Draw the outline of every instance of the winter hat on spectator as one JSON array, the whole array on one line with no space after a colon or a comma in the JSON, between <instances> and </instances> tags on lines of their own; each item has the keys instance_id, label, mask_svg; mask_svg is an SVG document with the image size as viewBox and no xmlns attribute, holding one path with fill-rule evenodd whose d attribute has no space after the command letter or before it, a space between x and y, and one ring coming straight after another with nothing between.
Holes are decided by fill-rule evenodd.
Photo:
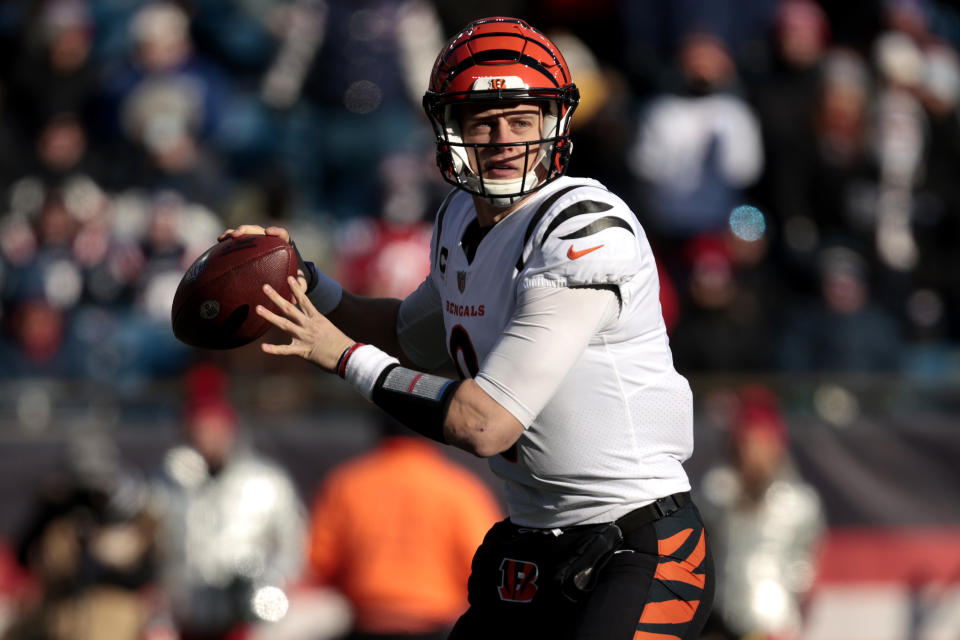
<instances>
[{"instance_id":1,"label":"winter hat on spectator","mask_svg":"<svg viewBox=\"0 0 960 640\"><path fill-rule=\"evenodd\" d=\"M779 441L785 441L787 437L787 430L783 419L779 401L774 393L769 388L759 385L750 385L741 390L739 394L739 407L735 416L732 430L734 437L738 440L751 435L763 434Z\"/></svg>"}]
</instances>

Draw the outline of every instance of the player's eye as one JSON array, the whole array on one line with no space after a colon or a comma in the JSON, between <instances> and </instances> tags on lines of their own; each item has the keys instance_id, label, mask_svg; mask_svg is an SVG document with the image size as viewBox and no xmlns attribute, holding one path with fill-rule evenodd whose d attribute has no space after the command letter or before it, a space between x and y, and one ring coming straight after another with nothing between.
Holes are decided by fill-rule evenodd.
<instances>
[{"instance_id":1,"label":"player's eye","mask_svg":"<svg viewBox=\"0 0 960 640\"><path fill-rule=\"evenodd\" d=\"M511 122L511 126L517 131L525 131L529 130L534 127L536 123L533 118L529 117L523 117L521 118L516 118Z\"/></svg>"},{"instance_id":2,"label":"player's eye","mask_svg":"<svg viewBox=\"0 0 960 640\"><path fill-rule=\"evenodd\" d=\"M492 128L489 122L485 121L476 121L469 124L468 127L468 131L470 134L477 135L486 134L490 132Z\"/></svg>"}]
</instances>

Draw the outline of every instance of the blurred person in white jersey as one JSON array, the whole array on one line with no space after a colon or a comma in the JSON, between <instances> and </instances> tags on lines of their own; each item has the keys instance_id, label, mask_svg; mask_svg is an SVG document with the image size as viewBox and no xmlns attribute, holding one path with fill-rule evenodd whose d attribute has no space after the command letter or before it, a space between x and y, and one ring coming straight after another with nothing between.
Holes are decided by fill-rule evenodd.
<instances>
[{"instance_id":1,"label":"blurred person in white jersey","mask_svg":"<svg viewBox=\"0 0 960 640\"><path fill-rule=\"evenodd\" d=\"M570 122L580 96L561 53L547 37L520 19L497 17L473 21L447 43L437 58L423 102L437 139L438 164L445 180L456 187L439 207L431 243L430 274L405 300L357 297L305 261L301 278L293 282L296 305L264 287L281 314L258 307L257 312L290 335L290 344L262 344L267 354L298 355L346 379L375 404L419 434L489 459L491 470L504 480L509 517L493 526L475 555L468 587L469 608L455 626L450 638L696 638L714 599L712 561L683 463L692 454L692 393L686 380L675 371L658 299L657 269L646 235L628 206L595 179L564 177L571 151ZM245 225L225 231L221 238L261 232L289 239L285 229Z\"/></svg>"}]
</instances>

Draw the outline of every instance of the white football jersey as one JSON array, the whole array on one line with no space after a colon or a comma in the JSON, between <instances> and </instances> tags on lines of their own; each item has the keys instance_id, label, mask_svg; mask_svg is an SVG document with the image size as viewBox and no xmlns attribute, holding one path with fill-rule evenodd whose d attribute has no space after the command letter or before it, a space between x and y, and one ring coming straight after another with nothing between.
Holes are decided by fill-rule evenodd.
<instances>
[{"instance_id":1,"label":"white football jersey","mask_svg":"<svg viewBox=\"0 0 960 640\"><path fill-rule=\"evenodd\" d=\"M457 191L442 208L435 225L431 249L431 273L425 286L435 290L441 302L447 349L462 377L472 377L497 400L496 385L484 384L483 364L511 319L520 293L528 288L590 286L609 287L615 291L621 304L619 316L598 331L567 373L557 391L537 415L516 415L526 430L513 448L490 459L491 469L504 480L511 519L521 526L549 528L613 520L655 499L691 488L681 463L692 454L692 399L688 381L675 371L659 301L659 281L653 255L642 228L626 204L595 180L563 177L543 188L487 231L471 256L460 241L478 232L472 196ZM544 353L564 345L543 344Z\"/></svg>"}]
</instances>

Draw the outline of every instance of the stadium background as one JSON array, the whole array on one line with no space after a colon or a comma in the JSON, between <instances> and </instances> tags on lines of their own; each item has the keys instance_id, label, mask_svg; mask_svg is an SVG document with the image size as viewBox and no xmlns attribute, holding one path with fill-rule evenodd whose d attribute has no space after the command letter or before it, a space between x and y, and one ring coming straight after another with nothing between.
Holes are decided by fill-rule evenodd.
<instances>
[{"instance_id":1,"label":"stadium background","mask_svg":"<svg viewBox=\"0 0 960 640\"><path fill-rule=\"evenodd\" d=\"M683 371L696 393L698 450L688 465L695 482L723 455L731 398L745 384L764 383L780 397L797 465L822 496L831 531L823 547L805 637L819 639L954 638L960 635L960 432L960 345L957 171L960 149L956 107L960 77L954 53L960 40L960 10L953 1L864 1L823 4L823 14L798 13L825 44L813 68L834 70L863 101L853 160L826 178L815 151L845 131L819 111L820 85L778 59L787 3L768 0L709 2L507 0L485 3L484 13L523 16L559 40L585 98L572 127L577 148L570 173L597 177L632 203L663 261L664 309ZM425 227L446 187L435 177L432 142L418 104L433 57L447 35L475 16L465 3L392 0L187 2L143 15L140 0L55 0L0 4L0 321L0 538L15 536L37 482L61 463L68 445L92 432L108 432L130 463L148 470L178 434L183 373L198 360L214 360L232 373L231 392L246 428L263 449L289 467L307 498L330 466L370 446L373 436L369 409L341 384L297 363L269 360L252 347L219 354L193 353L169 336L169 302L182 270L224 227L243 221L290 226L301 248L355 290L377 295L403 291L419 278ZM696 194L703 209L683 226L670 226L671 199L642 160L647 110L670 91L685 33L711 33L735 63L736 84L675 94L685 98L728 92L740 97L757 119L763 152L742 180L719 175ZM845 249L837 268L852 271L869 284L870 310L839 324L817 296L828 249ZM705 275L736 290L731 302L709 306L690 285ZM451 451L451 455L499 487L482 462ZM816 140L813 156L796 151L804 140Z\"/></svg>"}]
</instances>

